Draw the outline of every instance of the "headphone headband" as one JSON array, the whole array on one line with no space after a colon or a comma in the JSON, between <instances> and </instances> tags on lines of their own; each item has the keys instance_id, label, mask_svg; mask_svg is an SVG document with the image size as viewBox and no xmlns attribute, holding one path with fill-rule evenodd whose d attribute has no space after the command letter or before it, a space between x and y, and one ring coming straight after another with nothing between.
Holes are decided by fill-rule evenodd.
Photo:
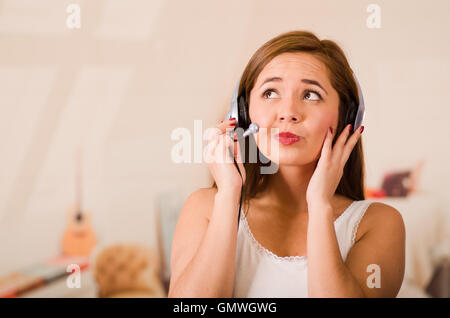
<instances>
[{"instance_id":1,"label":"headphone headband","mask_svg":"<svg viewBox=\"0 0 450 318\"><path fill-rule=\"evenodd\" d=\"M365 105L362 91L358 80L354 72L352 72L353 74L354 79L357 85L359 101L358 102L358 106L355 120L353 126L353 133L362 123L364 118L365 112Z\"/></svg>"}]
</instances>

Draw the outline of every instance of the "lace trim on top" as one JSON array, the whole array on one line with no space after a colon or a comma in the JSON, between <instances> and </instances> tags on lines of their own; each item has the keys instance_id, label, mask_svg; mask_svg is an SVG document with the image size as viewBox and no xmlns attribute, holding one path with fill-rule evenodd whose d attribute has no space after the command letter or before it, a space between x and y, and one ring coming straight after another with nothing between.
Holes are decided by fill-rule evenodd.
<instances>
[{"instance_id":1,"label":"lace trim on top","mask_svg":"<svg viewBox=\"0 0 450 318\"><path fill-rule=\"evenodd\" d=\"M254 236L250 228L246 218L245 213L241 210L241 220L245 231L250 238L252 243L255 247L258 252L269 257L279 261L296 262L300 262L307 261L306 255L300 256L294 255L296 256L286 256L282 257L275 254L271 251L267 249L259 243ZM356 201L353 201L349 206L334 222L335 224L340 222L346 214L348 214L352 207Z\"/></svg>"},{"instance_id":2,"label":"lace trim on top","mask_svg":"<svg viewBox=\"0 0 450 318\"><path fill-rule=\"evenodd\" d=\"M274 259L278 261L286 261L291 262L302 261L306 260L306 256L286 256L282 257L275 254L261 245L255 238L250 228L246 218L243 212L241 212L242 217L241 218L241 224L245 225L244 226L244 229L247 234L250 238L252 243L258 252L269 257Z\"/></svg>"},{"instance_id":3,"label":"lace trim on top","mask_svg":"<svg viewBox=\"0 0 450 318\"><path fill-rule=\"evenodd\" d=\"M371 203L369 203L358 216L358 218L352 230L351 243L353 245L355 244L356 236L359 225L364 215L370 204Z\"/></svg>"}]
</instances>

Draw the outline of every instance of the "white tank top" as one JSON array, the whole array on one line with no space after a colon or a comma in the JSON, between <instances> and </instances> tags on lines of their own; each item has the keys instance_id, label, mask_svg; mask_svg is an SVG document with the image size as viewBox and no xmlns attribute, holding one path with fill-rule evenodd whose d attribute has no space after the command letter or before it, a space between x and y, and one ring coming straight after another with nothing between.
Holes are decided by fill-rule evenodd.
<instances>
[{"instance_id":1,"label":"white tank top","mask_svg":"<svg viewBox=\"0 0 450 318\"><path fill-rule=\"evenodd\" d=\"M262 246L254 237L248 224L245 215L241 209L239 231L238 229L233 297L255 297L271 297L275 298L284 297L294 297L299 298L304 297L308 297L307 286L307 260L306 256L291 256L281 257L276 255ZM353 201L350 205L334 222L335 230L340 251L345 262L348 253L355 242L356 232L361 219L368 207L373 202L368 200L361 200L359 201Z\"/></svg>"}]
</instances>

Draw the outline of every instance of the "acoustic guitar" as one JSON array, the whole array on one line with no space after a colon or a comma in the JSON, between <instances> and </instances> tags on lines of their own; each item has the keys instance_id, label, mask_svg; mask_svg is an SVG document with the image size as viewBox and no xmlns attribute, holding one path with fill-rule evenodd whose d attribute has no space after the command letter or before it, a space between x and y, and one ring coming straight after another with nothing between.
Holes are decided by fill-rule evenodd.
<instances>
[{"instance_id":1,"label":"acoustic guitar","mask_svg":"<svg viewBox=\"0 0 450 318\"><path fill-rule=\"evenodd\" d=\"M68 208L67 215L67 226L62 239L62 251L65 256L89 256L96 244L97 240L91 222L92 212L83 212L82 207L82 198L81 161L81 148L79 148L77 152L76 161L77 165L76 174L76 203Z\"/></svg>"}]
</instances>

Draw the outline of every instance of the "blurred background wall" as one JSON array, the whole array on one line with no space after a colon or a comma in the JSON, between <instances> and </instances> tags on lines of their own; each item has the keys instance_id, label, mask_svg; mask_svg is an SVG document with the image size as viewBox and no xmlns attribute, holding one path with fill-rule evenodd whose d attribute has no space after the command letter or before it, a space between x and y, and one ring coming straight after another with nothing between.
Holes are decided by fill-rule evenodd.
<instances>
[{"instance_id":1,"label":"blurred background wall","mask_svg":"<svg viewBox=\"0 0 450 318\"><path fill-rule=\"evenodd\" d=\"M450 26L450 2L446 0L421 1L349 0L296 1L234 0L221 1L179 0L126 1L110 0L1 0L0 6L0 273L59 254L69 206L75 199L75 149L80 144L83 149L83 206L92 212L93 222L100 243L105 244L120 241L137 241L156 246L155 213L158 197L167 191L185 196L196 188L210 186L211 180L204 164L176 164L171 161L171 149L177 142L170 139L174 128L185 127L194 133L194 120L202 120L203 130L214 125L225 115L234 86L250 57L264 42L283 32L298 29L310 30L320 37L334 40L342 46L362 86L366 103L364 140L368 186L379 187L384 173L392 169L409 169L420 159L425 160L419 188L441 199L448 215L450 179L449 159L450 113L450 44L448 37ZM72 3L79 4L81 9L81 29L67 28L68 5ZM381 10L381 28L369 28L367 8L374 2Z\"/></svg>"}]
</instances>

